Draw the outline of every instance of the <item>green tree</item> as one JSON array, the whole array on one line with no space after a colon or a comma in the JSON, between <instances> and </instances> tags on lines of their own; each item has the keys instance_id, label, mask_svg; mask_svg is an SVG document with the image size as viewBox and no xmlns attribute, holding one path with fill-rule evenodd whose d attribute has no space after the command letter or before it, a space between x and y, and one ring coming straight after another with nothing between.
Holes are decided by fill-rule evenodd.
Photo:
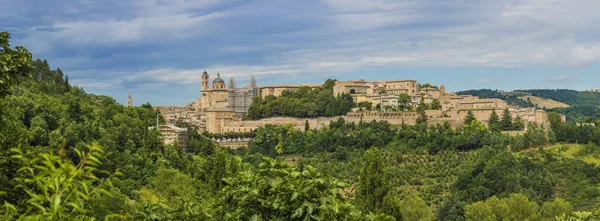
<instances>
[{"instance_id":1,"label":"green tree","mask_svg":"<svg viewBox=\"0 0 600 221\"><path fill-rule=\"evenodd\" d=\"M257 220L367 220L374 219L355 211L353 206L341 194L340 190L348 186L344 183L319 174L316 169L310 166L305 166L303 171L299 172L296 168L289 164L282 163L276 160L265 158L257 171L252 170L241 172L238 177L225 179L227 184L223 191L222 203L216 217L219 220L238 220L242 219ZM390 217L378 216L376 220L390 220Z\"/></svg>"},{"instance_id":2,"label":"green tree","mask_svg":"<svg viewBox=\"0 0 600 221\"><path fill-rule=\"evenodd\" d=\"M573 211L573 206L569 203L562 199L558 198L551 202L545 202L542 206L540 210L540 212L543 218L543 220L548 221L552 221L556 220L556 217L560 217L564 214L571 214Z\"/></svg>"},{"instance_id":3,"label":"green tree","mask_svg":"<svg viewBox=\"0 0 600 221\"><path fill-rule=\"evenodd\" d=\"M508 109L505 109L503 113L502 118L500 122L500 126L503 131L507 131L515 129L513 127L513 125L512 116L509 111Z\"/></svg>"},{"instance_id":4,"label":"green tree","mask_svg":"<svg viewBox=\"0 0 600 221\"><path fill-rule=\"evenodd\" d=\"M535 220L540 220L539 208L538 204L530 201L525 195L519 194L512 194L509 198L501 199L496 198L495 196L485 201L479 202L465 206L465 218L469 221L488 221L501 220L512 221Z\"/></svg>"},{"instance_id":5,"label":"green tree","mask_svg":"<svg viewBox=\"0 0 600 221\"><path fill-rule=\"evenodd\" d=\"M520 116L517 115L517 116L514 120L513 126L514 130L519 130L519 131L524 129L525 127L525 125L523 121Z\"/></svg>"},{"instance_id":6,"label":"green tree","mask_svg":"<svg viewBox=\"0 0 600 221\"><path fill-rule=\"evenodd\" d=\"M305 122L304 131L306 131L310 130L310 125L307 119Z\"/></svg>"},{"instance_id":7,"label":"green tree","mask_svg":"<svg viewBox=\"0 0 600 221\"><path fill-rule=\"evenodd\" d=\"M400 94L398 99L398 103L402 111L406 111L412 109L412 99L410 95L406 94Z\"/></svg>"},{"instance_id":8,"label":"green tree","mask_svg":"<svg viewBox=\"0 0 600 221\"><path fill-rule=\"evenodd\" d=\"M438 110L442 109L442 106L439 100L437 99L433 99L431 104L430 107L433 110Z\"/></svg>"},{"instance_id":9,"label":"green tree","mask_svg":"<svg viewBox=\"0 0 600 221\"><path fill-rule=\"evenodd\" d=\"M472 111L470 109L467 113L466 118L465 116L464 123L462 124L466 125L470 125L473 121L477 121L477 120Z\"/></svg>"},{"instance_id":10,"label":"green tree","mask_svg":"<svg viewBox=\"0 0 600 221\"><path fill-rule=\"evenodd\" d=\"M27 161L26 166L20 169L20 174L14 179L19 183L17 187L23 190L28 196L21 202L22 208L18 208L12 205L5 204L4 211L0 212L8 220L16 219L23 220L70 220L88 218L89 212L88 203L91 197L101 194L110 194L102 187L112 185L112 177L121 175L118 171L112 174L105 171L101 171L97 169L101 163L100 159L103 151L99 145L94 144L87 147L88 151L84 153L76 149L79 163L75 164L60 156L44 153L31 160L26 160L25 155L18 149L12 149L15 153L14 158ZM96 172L107 174L106 178L100 178L95 175ZM118 215L109 215L107 219L118 217Z\"/></svg>"},{"instance_id":11,"label":"green tree","mask_svg":"<svg viewBox=\"0 0 600 221\"><path fill-rule=\"evenodd\" d=\"M435 220L435 216L433 212L422 198L415 196L410 195L406 197L401 201L401 212L403 220L426 221L431 221Z\"/></svg>"},{"instance_id":12,"label":"green tree","mask_svg":"<svg viewBox=\"0 0 600 221\"><path fill-rule=\"evenodd\" d=\"M0 99L10 94L9 90L10 88L20 76L26 76L32 68L31 64L30 64L32 56L30 52L26 48L19 46L15 47L15 49L11 49L9 42L10 38L10 34L6 32L0 32Z\"/></svg>"},{"instance_id":13,"label":"green tree","mask_svg":"<svg viewBox=\"0 0 600 221\"><path fill-rule=\"evenodd\" d=\"M488 126L491 131L499 131L500 129L500 120L498 115L494 109L491 114L488 122Z\"/></svg>"},{"instance_id":14,"label":"green tree","mask_svg":"<svg viewBox=\"0 0 600 221\"><path fill-rule=\"evenodd\" d=\"M373 147L365 152L364 159L364 163L360 173L360 181L359 181L355 196L357 206L365 212L379 212L384 198L388 192L389 186L386 173L384 169L384 162L382 153L377 147Z\"/></svg>"},{"instance_id":15,"label":"green tree","mask_svg":"<svg viewBox=\"0 0 600 221\"><path fill-rule=\"evenodd\" d=\"M227 166L227 153L223 150L219 150L216 154L216 155L212 171L210 178L210 184L213 189L213 190L218 191L222 188L224 184L223 181L224 178L228 177Z\"/></svg>"}]
</instances>

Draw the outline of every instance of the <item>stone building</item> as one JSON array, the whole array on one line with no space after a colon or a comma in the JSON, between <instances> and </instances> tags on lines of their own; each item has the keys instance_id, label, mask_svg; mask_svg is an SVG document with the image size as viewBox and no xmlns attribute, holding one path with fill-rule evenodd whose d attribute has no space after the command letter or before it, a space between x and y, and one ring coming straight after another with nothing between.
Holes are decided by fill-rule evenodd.
<instances>
[{"instance_id":1,"label":"stone building","mask_svg":"<svg viewBox=\"0 0 600 221\"><path fill-rule=\"evenodd\" d=\"M160 133L161 137L160 137L164 144L171 144L175 142L181 147L185 150L186 146L187 148L188 139L187 132L188 134L187 128L181 128L171 125L161 125L159 126L158 127L158 132ZM153 129L156 127L151 127L148 129Z\"/></svg>"},{"instance_id":2,"label":"stone building","mask_svg":"<svg viewBox=\"0 0 600 221\"><path fill-rule=\"evenodd\" d=\"M222 128L232 124L232 123L236 121L240 121L241 119L234 111L228 108L220 107L214 107L206 111L206 131L213 133L223 133Z\"/></svg>"},{"instance_id":3,"label":"stone building","mask_svg":"<svg viewBox=\"0 0 600 221\"><path fill-rule=\"evenodd\" d=\"M202 87L200 101L200 111L205 111L210 108L215 107L226 107L228 103L227 98L228 100L228 91L225 85L224 81L220 76L219 72L217 76L212 82L212 86L210 89L208 85L210 80L210 77L206 71L202 75Z\"/></svg>"},{"instance_id":4,"label":"stone building","mask_svg":"<svg viewBox=\"0 0 600 221\"><path fill-rule=\"evenodd\" d=\"M247 112L252 102L253 97L258 96L260 92L259 87L256 87L256 82L254 78L255 77L251 77L250 83L248 86L244 86L240 88L235 88L235 86L231 87L228 91L228 103L227 107L235 112L239 116L244 116ZM234 83L232 82L230 85Z\"/></svg>"}]
</instances>

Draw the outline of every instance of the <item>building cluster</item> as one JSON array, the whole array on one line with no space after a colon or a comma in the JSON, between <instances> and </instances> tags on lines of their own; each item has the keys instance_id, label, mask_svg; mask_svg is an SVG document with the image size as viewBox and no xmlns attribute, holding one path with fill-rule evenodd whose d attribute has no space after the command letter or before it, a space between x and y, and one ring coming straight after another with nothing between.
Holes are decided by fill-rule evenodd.
<instances>
[{"instance_id":1,"label":"building cluster","mask_svg":"<svg viewBox=\"0 0 600 221\"><path fill-rule=\"evenodd\" d=\"M303 128L307 120L312 128L318 128L329 123L338 117L302 118L279 117L252 121L242 121L243 117L248 110L254 97L279 96L286 90L293 91L303 86L314 88L320 87L320 84L295 85L289 84L274 86L256 86L256 80L252 77L248 86L236 87L234 78L229 79L228 86L219 74L211 83L209 74L205 71L202 75L200 98L184 107L168 106L157 106L168 125L180 120L198 128L199 132L207 131L211 133L244 132L249 132L267 124L279 125L284 124L290 124L299 130ZM427 84L423 87L415 80L367 81L361 79L348 81L336 81L333 90L334 95L343 94L350 94L356 103L369 102L374 106L387 107L393 107L398 110L400 97L410 97L409 105L415 107L422 101L426 104L430 104L437 100L442 108L435 110L426 110L430 124L449 122L454 127L461 126L468 113L472 112L478 120L486 124L494 111L501 117L505 109L509 110L513 118L520 117L527 124L532 123L544 126L548 126L548 117L545 111L532 108L522 108L509 105L501 99L483 99L469 95L458 95L454 93L447 93L444 84L438 87ZM350 122L368 120L386 120L393 124L416 124L417 115L415 111L394 112L366 111L358 110L341 117Z\"/></svg>"}]
</instances>

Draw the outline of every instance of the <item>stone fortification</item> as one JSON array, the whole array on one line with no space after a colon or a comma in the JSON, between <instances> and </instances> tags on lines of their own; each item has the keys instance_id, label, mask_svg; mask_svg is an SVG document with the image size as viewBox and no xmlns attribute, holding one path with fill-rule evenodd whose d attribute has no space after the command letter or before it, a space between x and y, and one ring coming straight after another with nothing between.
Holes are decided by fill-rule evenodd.
<instances>
[{"instance_id":1,"label":"stone fortification","mask_svg":"<svg viewBox=\"0 0 600 221\"><path fill-rule=\"evenodd\" d=\"M386 112L370 111L361 111L353 112L341 117L350 122L370 121L375 120L379 121L384 120L394 124L402 124L415 125L418 115L415 111L393 112L402 109L399 100L400 96L410 97L409 106L415 109L422 100L428 105L437 100L441 106L439 110L427 110L428 122L432 124L442 124L447 122L454 127L460 127L468 112L472 112L478 120L486 124L494 110L500 117L504 109L508 109L513 118L520 117L525 124L532 123L548 127L548 117L545 111L532 108L522 108L509 106L505 101L498 99L481 99L475 96L447 93L444 85L437 87L429 85L422 87L416 80L393 80L367 81L360 79L348 81L336 81L333 90L334 95L346 93L351 95L356 103L366 101L371 103L374 107L379 106ZM318 88L320 84L305 85L289 84L274 86L256 86L256 80L252 78L249 85L237 88L234 79L230 78L228 88L219 73L212 83L212 87L209 87L210 77L206 71L202 75L202 88L200 98L184 107L155 107L160 110L167 123L174 124L178 119L197 127L200 132L207 131L214 133L239 132L249 132L267 124L278 125L289 124L302 131L307 120L312 128L319 128L323 125L327 125L338 117L302 118L277 117L253 121L241 121L250 106L253 97L280 96L283 91L293 91L303 86Z\"/></svg>"}]
</instances>

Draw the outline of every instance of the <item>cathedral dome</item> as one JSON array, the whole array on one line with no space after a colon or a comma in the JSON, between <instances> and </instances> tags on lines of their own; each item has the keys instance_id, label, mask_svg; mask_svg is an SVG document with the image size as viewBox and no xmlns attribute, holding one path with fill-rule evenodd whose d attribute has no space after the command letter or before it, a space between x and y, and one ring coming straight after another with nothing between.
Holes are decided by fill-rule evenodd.
<instances>
[{"instance_id":1,"label":"cathedral dome","mask_svg":"<svg viewBox=\"0 0 600 221\"><path fill-rule=\"evenodd\" d=\"M224 80L220 78L220 73L218 73L217 79L216 77L213 81L213 84L221 83L224 84Z\"/></svg>"},{"instance_id":2,"label":"cathedral dome","mask_svg":"<svg viewBox=\"0 0 600 221\"><path fill-rule=\"evenodd\" d=\"M223 83L224 85L224 80L219 77L213 80L213 84L219 83Z\"/></svg>"}]
</instances>

